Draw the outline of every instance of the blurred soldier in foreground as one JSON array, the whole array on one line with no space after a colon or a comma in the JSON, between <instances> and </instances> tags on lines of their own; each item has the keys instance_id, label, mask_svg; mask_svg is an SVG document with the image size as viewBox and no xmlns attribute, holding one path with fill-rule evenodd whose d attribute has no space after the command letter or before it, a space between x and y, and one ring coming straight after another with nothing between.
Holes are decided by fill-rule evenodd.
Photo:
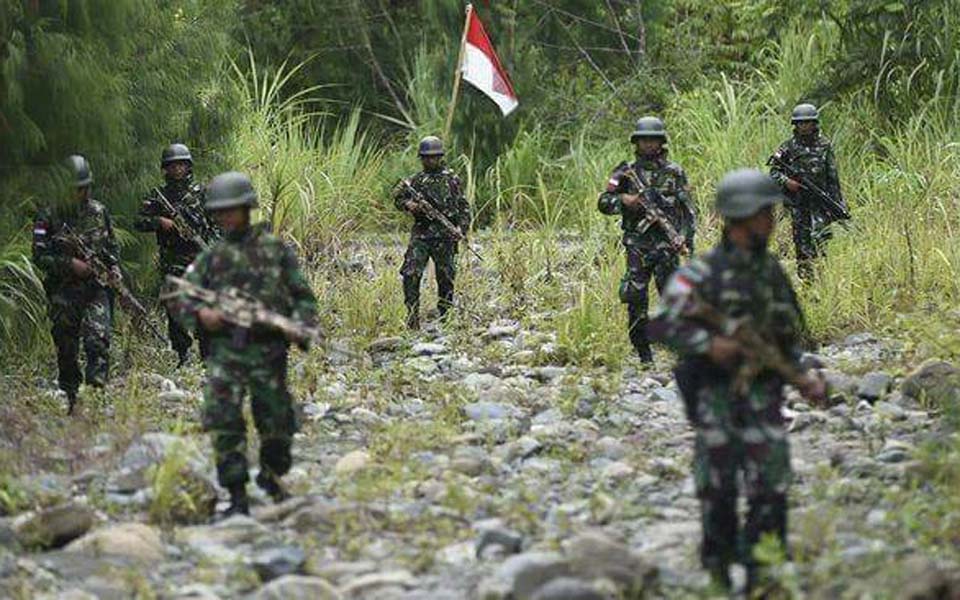
<instances>
[{"instance_id":1,"label":"blurred soldier in foreground","mask_svg":"<svg viewBox=\"0 0 960 600\"><path fill-rule=\"evenodd\" d=\"M81 380L94 387L102 387L108 379L109 353L111 329L111 300L109 290L98 277L91 262L96 260L107 268L119 280L119 255L108 210L91 196L93 177L89 164L83 156L73 155L68 158L72 188L70 201L43 212L35 218L33 233L33 260L43 274L53 338L57 353L59 387L66 393L69 402L68 415L74 411ZM82 345L87 363L82 378L79 363L79 350Z\"/></svg>"},{"instance_id":2,"label":"blurred soldier in foreground","mask_svg":"<svg viewBox=\"0 0 960 600\"><path fill-rule=\"evenodd\" d=\"M830 223L851 219L842 195L833 150L830 141L819 132L819 111L813 104L801 104L794 107L791 120L794 128L794 136L782 143L768 161L770 173L786 194L786 205L791 209L793 236L798 273L804 280L812 276L813 260L821 254L826 243L831 238Z\"/></svg>"},{"instance_id":3,"label":"blurred soldier in foreground","mask_svg":"<svg viewBox=\"0 0 960 600\"><path fill-rule=\"evenodd\" d=\"M658 117L647 116L638 120L630 139L635 148L636 160L632 163L623 162L613 170L605 191L599 196L598 209L605 215L621 215L622 240L626 251L626 271L619 289L620 300L628 307L628 333L633 346L643 362L651 363L654 358L644 329L648 319L648 290L651 277L661 293L669 275L679 266L679 257L693 252L695 216L686 176L682 168L667 159L667 135L662 121Z\"/></svg>"},{"instance_id":4,"label":"blurred soldier in foreground","mask_svg":"<svg viewBox=\"0 0 960 600\"><path fill-rule=\"evenodd\" d=\"M204 209L204 196L202 187L193 181L193 158L187 146L175 142L163 150L161 162L165 183L162 188L154 188L146 194L134 225L136 230L144 232L155 232L159 248L159 263L161 274L181 276L186 268L204 248L220 236ZM180 367L186 363L192 343L191 334L180 325L168 309L168 330L171 346L178 353ZM208 343L198 330L198 343L201 356L206 357Z\"/></svg>"},{"instance_id":5,"label":"blurred soldier in foreground","mask_svg":"<svg viewBox=\"0 0 960 600\"><path fill-rule=\"evenodd\" d=\"M775 225L773 207L783 199L774 181L764 173L748 168L727 173L717 188L717 211L724 219L723 237L716 248L679 269L667 284L661 306L648 328L652 338L666 343L679 352L680 360L675 372L695 433L694 476L702 511L702 562L717 584L730 588L729 566L736 561L747 565L749 589L757 592L761 574L752 552L764 534L773 534L785 547L787 528L787 492L791 477L787 436L781 413L784 383L791 383L810 400L821 401L826 393L822 379L801 369L799 341L805 322L790 282L775 257L766 250ZM749 510L742 532L743 554L737 553L740 536L737 513L738 475L742 473Z\"/></svg>"},{"instance_id":6,"label":"blurred soldier in foreground","mask_svg":"<svg viewBox=\"0 0 960 600\"><path fill-rule=\"evenodd\" d=\"M296 428L293 402L287 387L287 359L290 340L279 330L258 322L245 323L222 311L216 300L208 303L183 292L174 300L173 309L189 331L200 325L209 337L210 350L206 361L207 375L203 412L205 429L212 434L220 485L229 490L231 503L226 514L248 513L246 435L243 408L244 396L249 393L253 417L260 436L260 470L255 482L278 503L288 496L279 479L290 470L292 438ZM189 283L217 295L247 298L250 302L305 324L312 324L316 318L316 298L299 267L295 253L277 237L270 233L266 224L251 225L251 209L257 206L257 195L249 178L241 173L229 172L215 177L206 188L206 207L223 231L223 239L199 255L186 271L185 278Z\"/></svg>"},{"instance_id":7,"label":"blurred soldier in foreground","mask_svg":"<svg viewBox=\"0 0 960 600\"><path fill-rule=\"evenodd\" d=\"M418 151L424 169L410 178L402 181L395 191L394 201L397 208L411 213L414 217L414 223L401 271L405 304L408 312L407 325L416 331L420 325L420 286L423 273L429 260L433 260L439 295L438 308L441 317L445 316L453 305L458 243L469 229L471 220L470 210L464 195L459 177L443 163L444 152L441 139L429 135L420 142Z\"/></svg>"}]
</instances>

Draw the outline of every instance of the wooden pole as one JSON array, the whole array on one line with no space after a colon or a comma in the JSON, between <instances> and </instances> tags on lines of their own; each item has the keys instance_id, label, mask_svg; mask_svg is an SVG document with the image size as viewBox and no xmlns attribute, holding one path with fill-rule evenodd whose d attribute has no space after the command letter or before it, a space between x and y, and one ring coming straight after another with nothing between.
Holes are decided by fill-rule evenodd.
<instances>
[{"instance_id":1,"label":"wooden pole","mask_svg":"<svg viewBox=\"0 0 960 600\"><path fill-rule=\"evenodd\" d=\"M463 30L457 63L456 71L451 100L449 108L443 136L444 142L448 144L448 138L450 134L454 114L459 94L459 90L462 77L462 72L467 35L473 9L471 4L467 4L465 22Z\"/></svg>"}]
</instances>

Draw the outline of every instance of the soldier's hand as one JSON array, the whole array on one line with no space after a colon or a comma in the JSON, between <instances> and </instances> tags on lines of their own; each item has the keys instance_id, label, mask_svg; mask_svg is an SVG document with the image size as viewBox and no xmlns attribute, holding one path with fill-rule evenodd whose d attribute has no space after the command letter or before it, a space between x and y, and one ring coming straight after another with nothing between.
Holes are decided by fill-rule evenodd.
<instances>
[{"instance_id":1,"label":"soldier's hand","mask_svg":"<svg viewBox=\"0 0 960 600\"><path fill-rule=\"evenodd\" d=\"M820 374L812 371L805 374L805 382L801 385L799 390L802 396L816 405L821 405L826 401L827 391L827 387L826 382Z\"/></svg>"},{"instance_id":2,"label":"soldier's hand","mask_svg":"<svg viewBox=\"0 0 960 600\"><path fill-rule=\"evenodd\" d=\"M418 202L410 200L407 200L404 205L407 210L412 213L420 212L420 206Z\"/></svg>"},{"instance_id":3,"label":"soldier's hand","mask_svg":"<svg viewBox=\"0 0 960 600\"><path fill-rule=\"evenodd\" d=\"M175 227L175 223L173 220L166 217L159 217L158 222L159 226L162 231L169 231Z\"/></svg>"},{"instance_id":4,"label":"soldier's hand","mask_svg":"<svg viewBox=\"0 0 960 600\"><path fill-rule=\"evenodd\" d=\"M208 307L203 307L198 311L197 316L203 328L208 331L213 332L219 331L223 328L224 324L223 314L220 310Z\"/></svg>"},{"instance_id":5,"label":"soldier's hand","mask_svg":"<svg viewBox=\"0 0 960 600\"><path fill-rule=\"evenodd\" d=\"M71 270L75 276L81 279L89 278L92 274L92 269L87 262L81 260L76 258L71 258Z\"/></svg>"},{"instance_id":6,"label":"soldier's hand","mask_svg":"<svg viewBox=\"0 0 960 600\"><path fill-rule=\"evenodd\" d=\"M725 336L717 335L712 338L708 354L711 361L720 366L731 366L741 355L741 344L732 338Z\"/></svg>"},{"instance_id":7,"label":"soldier's hand","mask_svg":"<svg viewBox=\"0 0 960 600\"><path fill-rule=\"evenodd\" d=\"M636 194L627 194L625 193L620 195L620 198L622 206L632 209L636 208L640 206L640 196Z\"/></svg>"},{"instance_id":8,"label":"soldier's hand","mask_svg":"<svg viewBox=\"0 0 960 600\"><path fill-rule=\"evenodd\" d=\"M802 184L798 181L794 179L787 179L785 184L788 191L792 193L796 193L802 188Z\"/></svg>"}]
</instances>

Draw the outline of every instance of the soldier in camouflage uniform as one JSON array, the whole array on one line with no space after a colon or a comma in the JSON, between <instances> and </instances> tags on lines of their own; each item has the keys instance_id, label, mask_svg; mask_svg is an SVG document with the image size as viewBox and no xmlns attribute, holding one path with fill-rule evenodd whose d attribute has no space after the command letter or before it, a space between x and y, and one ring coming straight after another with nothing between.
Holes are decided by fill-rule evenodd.
<instances>
[{"instance_id":1,"label":"soldier in camouflage uniform","mask_svg":"<svg viewBox=\"0 0 960 600\"><path fill-rule=\"evenodd\" d=\"M53 338L57 353L59 387L67 394L69 405L68 414L73 413L81 380L94 387L101 387L107 382L111 325L111 298L109 290L98 283L89 264L80 258L79 249L64 236L75 235L107 265L119 274L119 255L108 210L91 196L92 174L85 157L74 155L67 159L74 185L72 202L67 206L43 212L35 219L33 233L33 260L43 274ZM82 379L78 360L81 343L86 357L86 364Z\"/></svg>"},{"instance_id":2,"label":"soldier in camouflage uniform","mask_svg":"<svg viewBox=\"0 0 960 600\"><path fill-rule=\"evenodd\" d=\"M800 181L790 176L785 168L776 163L781 162L831 196L835 201L846 209L842 195L832 146L829 140L819 132L819 112L813 104L800 104L793 109L791 121L794 127L794 136L782 143L769 162L771 175L783 189L786 195L786 205L791 209L793 237L798 270L801 277L808 278L812 273L812 261L821 254L823 247L830 238L831 214L824 209L823 202L809 189L804 189Z\"/></svg>"},{"instance_id":3,"label":"soldier in camouflage uniform","mask_svg":"<svg viewBox=\"0 0 960 600\"><path fill-rule=\"evenodd\" d=\"M165 184L163 188L154 188L146 195L134 224L136 230L144 232L155 232L159 248L159 264L162 275L181 276L186 268L196 257L202 248L196 239L188 239L178 232L172 215L160 198L161 194L180 214L183 220L191 227L191 231L208 245L220 236L204 208L203 188L193 181L192 167L193 163L192 156L186 145L175 143L164 149L161 159L161 168L164 172ZM187 361L192 338L168 309L168 329L171 346L178 353L180 367ZM197 336L201 357L206 357L208 343L199 330Z\"/></svg>"},{"instance_id":4,"label":"soldier in camouflage uniform","mask_svg":"<svg viewBox=\"0 0 960 600\"><path fill-rule=\"evenodd\" d=\"M651 338L668 344L681 355L676 374L695 433L694 477L702 511L703 538L701 560L719 585L730 588L729 565L739 561L748 567L748 585L755 590L759 572L751 551L763 534L774 534L785 545L787 526L787 492L791 477L788 442L781 412L783 379L772 371L763 371L749 381L746 393L735 391L734 376L743 364L741 343L709 326L696 317L698 303L705 302L730 319L749 317L753 326L799 366L801 332L805 323L791 284L775 257L766 248L775 225L773 206L783 199L774 181L758 170L742 169L728 174L717 187L717 210L724 219L723 237L716 248L679 269L668 282L660 308L648 327ZM738 547L737 474L742 473L749 509L742 533L745 547ZM822 379L807 372L801 391L808 398L822 400L825 390Z\"/></svg>"},{"instance_id":5,"label":"soldier in camouflage uniform","mask_svg":"<svg viewBox=\"0 0 960 600\"><path fill-rule=\"evenodd\" d=\"M648 291L650 279L654 279L658 291L662 291L668 277L678 267L680 249L674 247L663 230L649 219L640 204L637 182L628 171L632 170L640 184L648 188L644 197L664 212L676 231L684 237L687 251L692 251L695 231L695 215L686 175L679 165L668 160L666 147L667 135L662 121L658 117L647 116L639 119L630 139L635 146L636 160L632 165L626 162L617 165L609 179L606 189L599 197L598 208L603 215L621 215L622 240L626 251L626 272L621 281L619 292L620 300L628 307L628 332L632 344L643 362L652 362L653 356L644 330L648 319Z\"/></svg>"},{"instance_id":6,"label":"soldier in camouflage uniform","mask_svg":"<svg viewBox=\"0 0 960 600\"><path fill-rule=\"evenodd\" d=\"M231 501L228 514L248 512L247 484L246 429L243 414L243 400L246 393L251 395L252 412L260 438L260 471L255 482L278 502L288 497L279 480L291 467L291 446L296 427L293 402L287 387L288 340L276 332L257 328L245 329L227 324L218 308L183 298L173 307L186 328L193 329L199 324L209 337L210 348L207 360L207 379L203 409L204 428L212 434L220 484L229 490ZM185 279L214 292L232 286L271 309L309 324L316 320L316 300L292 249L270 233L267 224L250 225L250 208L257 206L257 196L249 177L231 171L215 177L206 189L206 207L223 230L225 236L216 245L202 252L186 271Z\"/></svg>"},{"instance_id":7,"label":"soldier in camouflage uniform","mask_svg":"<svg viewBox=\"0 0 960 600\"><path fill-rule=\"evenodd\" d=\"M420 324L419 315L420 286L423 273L429 260L433 260L439 295L438 309L442 318L454 304L454 288L456 272L457 238L436 221L428 217L423 211L415 193L406 186L399 186L393 200L397 208L411 213L415 218L410 240L401 269L405 304L408 312L408 326L412 329L418 329ZM409 179L409 184L462 232L467 232L470 226L471 218L469 207L464 196L459 177L450 169L445 166L443 160L444 152L441 139L429 135L420 142L418 151L424 169Z\"/></svg>"}]
</instances>

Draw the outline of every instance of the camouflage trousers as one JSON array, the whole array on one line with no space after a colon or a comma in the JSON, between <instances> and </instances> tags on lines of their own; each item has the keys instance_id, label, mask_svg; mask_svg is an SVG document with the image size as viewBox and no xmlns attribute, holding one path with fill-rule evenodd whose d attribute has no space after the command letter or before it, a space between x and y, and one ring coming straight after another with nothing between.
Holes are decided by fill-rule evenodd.
<instances>
[{"instance_id":1,"label":"camouflage trousers","mask_svg":"<svg viewBox=\"0 0 960 600\"><path fill-rule=\"evenodd\" d=\"M247 430L243 412L243 401L249 393L254 422L260 437L259 469L279 478L288 472L292 463L291 450L292 438L297 428L292 399L287 387L287 349L285 343L274 341L267 343L246 343L240 348L223 348L230 341L219 338L212 341L211 353L207 360L207 380L204 393L203 426L212 436L219 482L225 489L245 484L248 480Z\"/></svg>"},{"instance_id":2,"label":"camouflage trousers","mask_svg":"<svg viewBox=\"0 0 960 600\"><path fill-rule=\"evenodd\" d=\"M646 333L646 325L648 321L649 301L649 284L652 277L659 293L662 291L670 276L679 266L678 256L666 250L646 250L633 246L626 246L626 272L621 280L619 295L621 302L627 304L628 312L628 335L633 346L642 358L652 358L648 339Z\"/></svg>"},{"instance_id":3,"label":"camouflage trousers","mask_svg":"<svg viewBox=\"0 0 960 600\"><path fill-rule=\"evenodd\" d=\"M805 279L812 275L814 260L822 254L826 244L832 236L828 221L820 214L807 208L795 207L791 210L792 222L792 234L795 250L798 274Z\"/></svg>"},{"instance_id":4,"label":"camouflage trousers","mask_svg":"<svg viewBox=\"0 0 960 600\"><path fill-rule=\"evenodd\" d=\"M780 391L778 382L754 383L748 398L737 397L730 391L728 379L701 386L697 393L695 430L694 477L698 496L701 503L703 536L701 556L704 567L710 570L725 569L734 562L745 564L751 573L754 569L753 549L764 534L773 534L786 546L787 516L787 492L791 479L788 441L780 410ZM748 513L741 532L737 514L738 476L741 477L748 504Z\"/></svg>"},{"instance_id":5,"label":"camouflage trousers","mask_svg":"<svg viewBox=\"0 0 960 600\"><path fill-rule=\"evenodd\" d=\"M445 315L454 302L454 287L456 272L457 241L441 239L423 239L414 237L410 240L400 272L403 280L404 301L408 311L408 321L413 327L419 323L419 304L422 275L429 261L433 260L439 295L438 308L441 315Z\"/></svg>"},{"instance_id":6,"label":"camouflage trousers","mask_svg":"<svg viewBox=\"0 0 960 600\"><path fill-rule=\"evenodd\" d=\"M48 314L52 324L51 331L57 354L59 388L71 396L75 396L82 381L101 388L108 379L111 330L111 304L108 290L98 287L79 290L61 290L48 295ZM79 356L81 344L86 358L85 369L82 376L79 364Z\"/></svg>"},{"instance_id":7,"label":"camouflage trousers","mask_svg":"<svg viewBox=\"0 0 960 600\"><path fill-rule=\"evenodd\" d=\"M197 328L193 335L182 325L168 305L166 309L168 333L172 349L182 358L186 355L193 342L194 337L196 337L201 358L205 359L209 353L209 341L201 328ZM161 271L162 275L171 275L182 277L186 267L179 265L164 265Z\"/></svg>"}]
</instances>

